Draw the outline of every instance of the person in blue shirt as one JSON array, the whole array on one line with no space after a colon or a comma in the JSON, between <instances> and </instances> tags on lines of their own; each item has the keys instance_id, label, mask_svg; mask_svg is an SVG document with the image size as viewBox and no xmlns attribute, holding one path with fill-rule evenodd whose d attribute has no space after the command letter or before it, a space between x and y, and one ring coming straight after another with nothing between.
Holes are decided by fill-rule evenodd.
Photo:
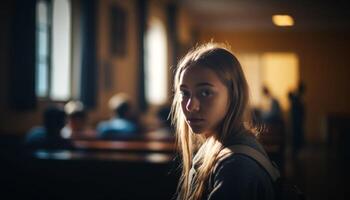
<instances>
[{"instance_id":1,"label":"person in blue shirt","mask_svg":"<svg viewBox=\"0 0 350 200\"><path fill-rule=\"evenodd\" d=\"M38 126L31 129L27 134L25 138L25 146L34 149L40 149L38 148L47 149L62 149L73 148L72 143L61 136L61 131L65 124L66 115L62 106L58 105L49 105L43 113L43 126Z\"/></svg>"},{"instance_id":2,"label":"person in blue shirt","mask_svg":"<svg viewBox=\"0 0 350 200\"><path fill-rule=\"evenodd\" d=\"M127 94L123 93L118 93L112 97L109 101L109 106L113 113L113 117L108 120L100 122L97 126L97 137L101 139L115 139L134 136L138 135L139 127L137 121L133 115L132 109L132 105L129 98Z\"/></svg>"},{"instance_id":3,"label":"person in blue shirt","mask_svg":"<svg viewBox=\"0 0 350 200\"><path fill-rule=\"evenodd\" d=\"M64 108L67 116L67 120L66 124L62 130L61 129L61 134L63 138L70 139L94 139L96 136L96 131L89 127L88 124L88 113L84 106L82 102L77 100L71 100L65 104Z\"/></svg>"}]
</instances>

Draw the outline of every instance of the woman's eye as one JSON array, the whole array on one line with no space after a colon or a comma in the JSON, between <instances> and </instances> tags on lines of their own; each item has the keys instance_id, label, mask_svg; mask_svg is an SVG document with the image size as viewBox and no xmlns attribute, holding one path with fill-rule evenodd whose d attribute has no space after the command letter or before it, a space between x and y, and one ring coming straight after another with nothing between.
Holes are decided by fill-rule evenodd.
<instances>
[{"instance_id":1,"label":"woman's eye","mask_svg":"<svg viewBox=\"0 0 350 200\"><path fill-rule=\"evenodd\" d=\"M187 91L180 91L181 96L184 97L189 97L190 95L191 94Z\"/></svg>"},{"instance_id":2,"label":"woman's eye","mask_svg":"<svg viewBox=\"0 0 350 200\"><path fill-rule=\"evenodd\" d=\"M207 90L202 90L200 93L201 96L204 97L210 96L212 94L211 91Z\"/></svg>"}]
</instances>

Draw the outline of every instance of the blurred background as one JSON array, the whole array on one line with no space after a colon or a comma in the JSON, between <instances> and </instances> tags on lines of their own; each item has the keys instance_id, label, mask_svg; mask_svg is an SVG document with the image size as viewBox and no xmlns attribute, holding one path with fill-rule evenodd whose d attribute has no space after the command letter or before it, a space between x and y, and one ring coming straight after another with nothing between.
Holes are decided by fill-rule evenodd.
<instances>
[{"instance_id":1,"label":"blurred background","mask_svg":"<svg viewBox=\"0 0 350 200\"><path fill-rule=\"evenodd\" d=\"M350 51L350 7L344 1L258 0L38 0L3 0L0 9L0 142L2 195L9 195L14 199L24 196L30 199L104 199L108 198L125 199L171 199L175 193L179 172L179 163L175 148L174 132L168 120L169 106L172 99L172 83L174 68L181 57L195 45L211 41L227 43L240 61L249 84L252 110L255 122L262 128L259 138L272 158L279 166L284 176L298 185L305 194L306 199L346 199L345 181L349 176L348 168L350 133L350 87L348 83L350 72L348 55Z\"/></svg>"}]
</instances>

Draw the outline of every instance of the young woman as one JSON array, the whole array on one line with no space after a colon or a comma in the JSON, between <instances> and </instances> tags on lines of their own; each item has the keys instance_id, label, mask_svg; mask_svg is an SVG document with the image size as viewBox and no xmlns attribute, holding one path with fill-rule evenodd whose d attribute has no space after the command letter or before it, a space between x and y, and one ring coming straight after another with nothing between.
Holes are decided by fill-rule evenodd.
<instances>
[{"instance_id":1,"label":"young woman","mask_svg":"<svg viewBox=\"0 0 350 200\"><path fill-rule=\"evenodd\" d=\"M227 147L236 144L247 145L257 150L267 157L267 154L255 138L255 133L249 124L248 86L239 62L235 56L223 44L209 43L198 47L188 53L179 63L177 67L174 82L174 88L175 92L172 107L172 119L176 129L178 145L182 156L182 174L178 188L178 199L184 200L215 199L247 200L256 199L274 199L273 185L269 174L253 159L247 156L230 151Z\"/></svg>"}]
</instances>

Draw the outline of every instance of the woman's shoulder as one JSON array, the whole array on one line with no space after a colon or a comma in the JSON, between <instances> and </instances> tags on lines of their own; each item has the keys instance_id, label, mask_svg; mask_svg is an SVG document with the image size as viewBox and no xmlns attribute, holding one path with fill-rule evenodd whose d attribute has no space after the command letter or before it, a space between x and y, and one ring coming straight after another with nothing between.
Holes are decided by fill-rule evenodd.
<instances>
[{"instance_id":1,"label":"woman's shoulder","mask_svg":"<svg viewBox=\"0 0 350 200\"><path fill-rule=\"evenodd\" d=\"M210 177L209 182L209 199L225 199L229 198L240 199L255 199L256 195L261 194L261 199L273 199L273 187L271 179L267 173L256 161L249 157L244 155L238 154L232 154L227 156L223 159L219 160Z\"/></svg>"},{"instance_id":2,"label":"woman's shoulder","mask_svg":"<svg viewBox=\"0 0 350 200\"><path fill-rule=\"evenodd\" d=\"M267 172L253 159L245 155L241 154L239 154L231 153L218 160L216 166L213 170L214 174L218 174L222 173L230 175L231 174L237 176L241 176L245 177L245 175L250 174L250 175L255 174L261 174L265 175L266 174L268 176Z\"/></svg>"},{"instance_id":3,"label":"woman's shoulder","mask_svg":"<svg viewBox=\"0 0 350 200\"><path fill-rule=\"evenodd\" d=\"M246 131L246 132L239 134L235 135L227 140L227 142L224 146L228 147L232 145L245 145L255 149L261 153L265 156L268 157L268 155L265 150L263 146L258 140L257 136L249 131Z\"/></svg>"}]
</instances>

